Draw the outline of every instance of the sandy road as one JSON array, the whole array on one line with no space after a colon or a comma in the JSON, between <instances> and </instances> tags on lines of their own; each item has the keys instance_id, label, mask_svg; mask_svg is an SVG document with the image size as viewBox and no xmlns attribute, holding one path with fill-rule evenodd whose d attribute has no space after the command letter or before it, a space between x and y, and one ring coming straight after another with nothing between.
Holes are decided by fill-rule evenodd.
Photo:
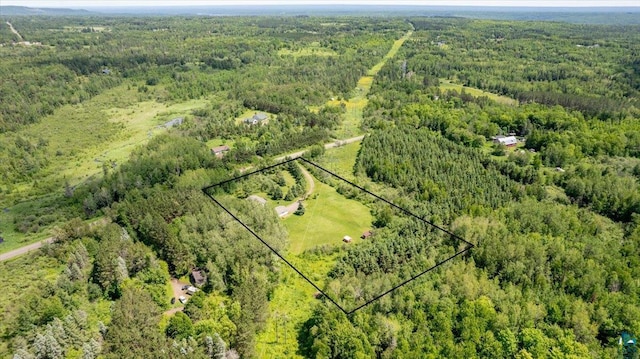
<instances>
[{"instance_id":1,"label":"sandy road","mask_svg":"<svg viewBox=\"0 0 640 359\"><path fill-rule=\"evenodd\" d=\"M13 33L18 37L20 41L24 41L23 37L20 34L13 26L10 22L7 21L6 23L9 27L12 33Z\"/></svg>"}]
</instances>

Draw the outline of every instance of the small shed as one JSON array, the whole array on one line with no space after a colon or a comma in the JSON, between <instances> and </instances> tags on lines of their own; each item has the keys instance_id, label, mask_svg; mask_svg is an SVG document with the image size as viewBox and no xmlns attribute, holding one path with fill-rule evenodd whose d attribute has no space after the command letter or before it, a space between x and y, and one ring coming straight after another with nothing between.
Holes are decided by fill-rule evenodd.
<instances>
[{"instance_id":1,"label":"small shed","mask_svg":"<svg viewBox=\"0 0 640 359\"><path fill-rule=\"evenodd\" d=\"M371 237L372 233L369 229L368 231L366 231L362 234L360 238L362 239L366 239L370 237Z\"/></svg>"},{"instance_id":2,"label":"small shed","mask_svg":"<svg viewBox=\"0 0 640 359\"><path fill-rule=\"evenodd\" d=\"M350 236L346 235L345 235L342 240L344 241L342 242L349 243L353 240L352 239Z\"/></svg>"},{"instance_id":3,"label":"small shed","mask_svg":"<svg viewBox=\"0 0 640 359\"><path fill-rule=\"evenodd\" d=\"M194 284L198 287L203 286L206 282L206 277L204 273L200 270L193 270L191 273L191 278Z\"/></svg>"},{"instance_id":4,"label":"small shed","mask_svg":"<svg viewBox=\"0 0 640 359\"><path fill-rule=\"evenodd\" d=\"M213 147L211 150L214 155L219 158L223 157L224 153L229 151L230 150L229 146L225 145L223 145L221 146Z\"/></svg>"}]
</instances>

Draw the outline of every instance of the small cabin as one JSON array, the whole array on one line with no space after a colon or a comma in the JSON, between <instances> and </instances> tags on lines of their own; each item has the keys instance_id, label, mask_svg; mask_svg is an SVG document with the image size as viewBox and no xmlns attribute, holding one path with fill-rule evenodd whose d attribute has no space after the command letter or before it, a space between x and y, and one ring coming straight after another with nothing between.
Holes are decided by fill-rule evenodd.
<instances>
[{"instance_id":1,"label":"small cabin","mask_svg":"<svg viewBox=\"0 0 640 359\"><path fill-rule=\"evenodd\" d=\"M223 146L213 147L211 150L211 151L215 156L219 158L223 157L224 153L229 151L230 150L229 146L225 145L221 145Z\"/></svg>"},{"instance_id":2,"label":"small cabin","mask_svg":"<svg viewBox=\"0 0 640 359\"><path fill-rule=\"evenodd\" d=\"M193 270L191 273L191 278L195 286L199 287L205 284L206 282L206 277L204 273L200 270Z\"/></svg>"},{"instance_id":3,"label":"small cabin","mask_svg":"<svg viewBox=\"0 0 640 359\"><path fill-rule=\"evenodd\" d=\"M352 239L350 236L346 235L345 235L342 240L344 241L342 242L349 243L353 240Z\"/></svg>"},{"instance_id":4,"label":"small cabin","mask_svg":"<svg viewBox=\"0 0 640 359\"><path fill-rule=\"evenodd\" d=\"M370 237L371 237L372 233L369 229L368 231L366 231L362 234L360 238L362 239L366 239Z\"/></svg>"}]
</instances>

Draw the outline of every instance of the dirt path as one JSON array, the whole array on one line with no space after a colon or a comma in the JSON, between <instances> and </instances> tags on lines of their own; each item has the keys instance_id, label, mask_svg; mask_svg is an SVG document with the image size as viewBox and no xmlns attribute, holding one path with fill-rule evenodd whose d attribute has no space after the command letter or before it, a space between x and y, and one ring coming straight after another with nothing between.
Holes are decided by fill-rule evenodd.
<instances>
[{"instance_id":1,"label":"dirt path","mask_svg":"<svg viewBox=\"0 0 640 359\"><path fill-rule=\"evenodd\" d=\"M325 144L324 147L326 149L330 149L342 146L351 143L359 141L363 139L365 135L357 136L342 140L337 140L333 142ZM302 156L307 151L303 150L304 151L299 151L275 158L276 161L280 161L286 158L297 158Z\"/></svg>"},{"instance_id":2,"label":"dirt path","mask_svg":"<svg viewBox=\"0 0 640 359\"><path fill-rule=\"evenodd\" d=\"M307 191L303 197L303 199L306 199L314 192L315 188L315 182L313 178L305 168L299 164L298 165L305 179L309 185L309 187Z\"/></svg>"},{"instance_id":3,"label":"dirt path","mask_svg":"<svg viewBox=\"0 0 640 359\"><path fill-rule=\"evenodd\" d=\"M38 249L47 244L53 243L55 237L50 237L40 241L27 245L5 253L0 254L0 262L8 260ZM96 225L103 225L109 222L109 219L105 218L102 218L88 224L90 228Z\"/></svg>"},{"instance_id":4,"label":"dirt path","mask_svg":"<svg viewBox=\"0 0 640 359\"><path fill-rule=\"evenodd\" d=\"M24 41L23 37L20 34L13 26L10 22L7 21L6 23L9 27L12 33L13 33L18 37L20 41Z\"/></svg>"},{"instance_id":5,"label":"dirt path","mask_svg":"<svg viewBox=\"0 0 640 359\"><path fill-rule=\"evenodd\" d=\"M51 243L55 240L51 237L46 239L30 244L8 252L0 254L0 262L8 260L27 253L38 249L42 247L43 245Z\"/></svg>"}]
</instances>

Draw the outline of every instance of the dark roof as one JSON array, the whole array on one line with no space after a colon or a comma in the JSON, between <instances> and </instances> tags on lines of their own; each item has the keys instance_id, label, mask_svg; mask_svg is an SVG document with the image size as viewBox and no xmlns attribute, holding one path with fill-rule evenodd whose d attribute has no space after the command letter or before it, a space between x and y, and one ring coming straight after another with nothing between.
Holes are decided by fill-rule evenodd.
<instances>
[{"instance_id":1,"label":"dark roof","mask_svg":"<svg viewBox=\"0 0 640 359\"><path fill-rule=\"evenodd\" d=\"M206 282L206 278L202 272L201 270L193 270L191 274L193 280L196 285L201 285L205 283Z\"/></svg>"},{"instance_id":2,"label":"dark roof","mask_svg":"<svg viewBox=\"0 0 640 359\"><path fill-rule=\"evenodd\" d=\"M370 237L372 234L373 233L369 230L364 232L363 233L361 236L362 240L363 239Z\"/></svg>"}]
</instances>

